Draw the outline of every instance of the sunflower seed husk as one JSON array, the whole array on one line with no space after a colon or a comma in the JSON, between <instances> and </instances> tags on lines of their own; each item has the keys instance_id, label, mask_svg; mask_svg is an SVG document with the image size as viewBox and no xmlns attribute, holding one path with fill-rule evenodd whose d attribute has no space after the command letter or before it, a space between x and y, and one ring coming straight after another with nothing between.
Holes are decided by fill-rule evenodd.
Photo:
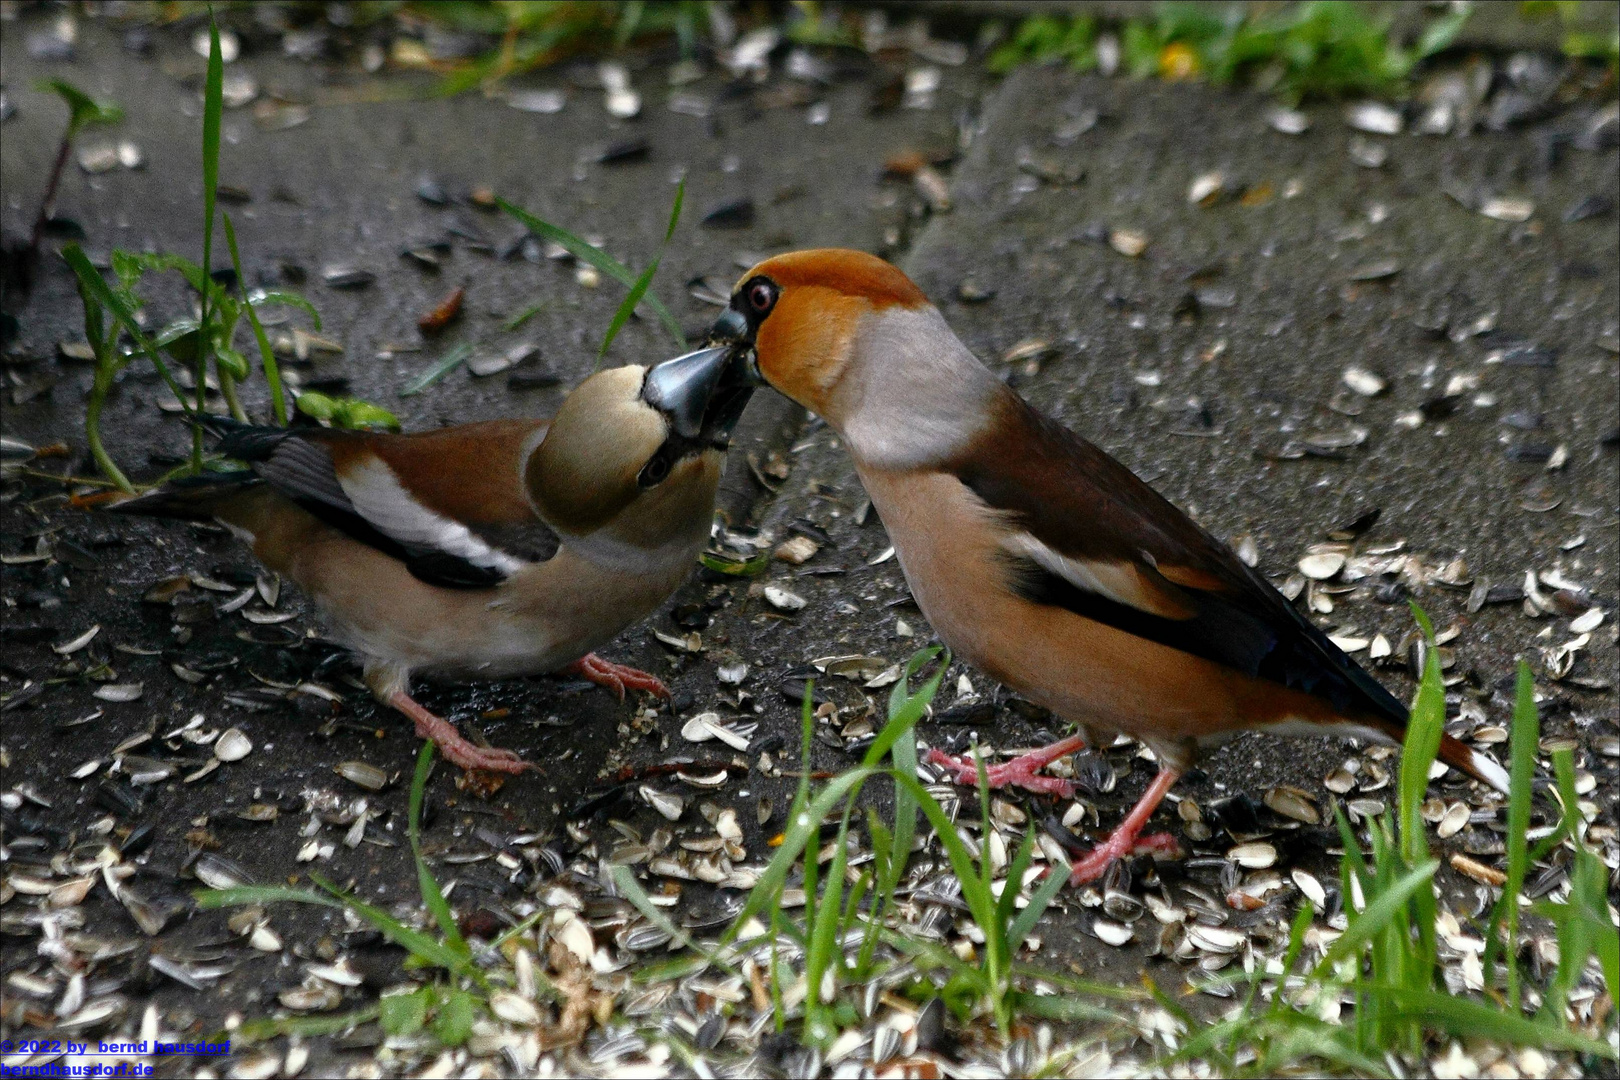
<instances>
[{"instance_id":1,"label":"sunflower seed husk","mask_svg":"<svg viewBox=\"0 0 1620 1080\"><path fill-rule=\"evenodd\" d=\"M240 728L232 727L221 734L214 744L213 751L216 758L223 762L234 762L246 757L253 750L253 743Z\"/></svg>"},{"instance_id":2,"label":"sunflower seed husk","mask_svg":"<svg viewBox=\"0 0 1620 1080\"><path fill-rule=\"evenodd\" d=\"M1311 825L1319 825L1322 819L1319 812L1308 794L1296 788L1283 786L1270 788L1265 794L1263 800L1266 806L1282 816Z\"/></svg>"},{"instance_id":3,"label":"sunflower seed husk","mask_svg":"<svg viewBox=\"0 0 1620 1080\"><path fill-rule=\"evenodd\" d=\"M380 791L387 785L388 776L385 771L367 762L355 760L347 760L334 767L334 771L351 782L369 791Z\"/></svg>"},{"instance_id":4,"label":"sunflower seed husk","mask_svg":"<svg viewBox=\"0 0 1620 1080\"><path fill-rule=\"evenodd\" d=\"M93 692L92 696L100 700L112 702L129 702L138 699L143 691L143 683L115 683L101 685Z\"/></svg>"},{"instance_id":5,"label":"sunflower seed husk","mask_svg":"<svg viewBox=\"0 0 1620 1080\"><path fill-rule=\"evenodd\" d=\"M772 606L784 611L796 611L806 607L807 601L801 596L778 586L766 585L763 591L764 597Z\"/></svg>"},{"instance_id":6,"label":"sunflower seed husk","mask_svg":"<svg viewBox=\"0 0 1620 1080\"><path fill-rule=\"evenodd\" d=\"M1350 105L1345 112L1346 122L1354 129L1372 134L1389 135L1396 135L1401 132L1403 124L1400 112L1390 106L1377 102L1368 101Z\"/></svg>"},{"instance_id":7,"label":"sunflower seed husk","mask_svg":"<svg viewBox=\"0 0 1620 1080\"><path fill-rule=\"evenodd\" d=\"M1253 842L1235 846L1226 853L1228 859L1247 869L1263 869L1273 866L1277 859L1277 850L1273 845L1263 842Z\"/></svg>"},{"instance_id":8,"label":"sunflower seed husk","mask_svg":"<svg viewBox=\"0 0 1620 1080\"><path fill-rule=\"evenodd\" d=\"M1308 555L1299 561L1298 570L1311 580L1328 580L1339 574L1346 564L1346 556L1338 551Z\"/></svg>"},{"instance_id":9,"label":"sunflower seed husk","mask_svg":"<svg viewBox=\"0 0 1620 1080\"><path fill-rule=\"evenodd\" d=\"M1128 944L1133 939L1133 931L1130 926L1108 920L1098 919L1093 921L1092 928L1093 932L1097 938L1107 944L1118 947Z\"/></svg>"},{"instance_id":10,"label":"sunflower seed husk","mask_svg":"<svg viewBox=\"0 0 1620 1080\"><path fill-rule=\"evenodd\" d=\"M101 629L100 624L95 624L85 631L73 638L60 644L52 646L52 650L60 655L69 655L87 646L99 633Z\"/></svg>"}]
</instances>

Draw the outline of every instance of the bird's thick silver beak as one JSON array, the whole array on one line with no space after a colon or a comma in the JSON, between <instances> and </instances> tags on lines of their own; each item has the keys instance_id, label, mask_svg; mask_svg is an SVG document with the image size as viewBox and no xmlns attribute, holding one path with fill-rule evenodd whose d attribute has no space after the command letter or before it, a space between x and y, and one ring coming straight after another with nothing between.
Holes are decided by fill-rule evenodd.
<instances>
[{"instance_id":1,"label":"bird's thick silver beak","mask_svg":"<svg viewBox=\"0 0 1620 1080\"><path fill-rule=\"evenodd\" d=\"M709 405L727 369L732 349L721 345L697 350L660 363L648 372L642 390L642 399L666 416L674 433L684 438L695 439L702 433Z\"/></svg>"}]
</instances>

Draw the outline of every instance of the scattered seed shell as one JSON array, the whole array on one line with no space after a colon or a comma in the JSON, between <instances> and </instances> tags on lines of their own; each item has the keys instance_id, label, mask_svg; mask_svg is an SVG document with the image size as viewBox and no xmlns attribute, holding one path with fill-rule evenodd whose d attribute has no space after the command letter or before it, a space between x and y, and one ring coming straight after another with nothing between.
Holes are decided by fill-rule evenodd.
<instances>
[{"instance_id":1,"label":"scattered seed shell","mask_svg":"<svg viewBox=\"0 0 1620 1080\"><path fill-rule=\"evenodd\" d=\"M334 771L351 782L369 791L380 791L387 785L388 777L385 771L367 762L355 760L346 760L334 767Z\"/></svg>"},{"instance_id":2,"label":"scattered seed shell","mask_svg":"<svg viewBox=\"0 0 1620 1080\"><path fill-rule=\"evenodd\" d=\"M1332 579L1342 571L1346 563L1346 556L1338 551L1308 555L1298 563L1298 570L1309 579L1320 581Z\"/></svg>"},{"instance_id":3,"label":"scattered seed shell","mask_svg":"<svg viewBox=\"0 0 1620 1080\"><path fill-rule=\"evenodd\" d=\"M253 750L253 743L240 728L232 727L223 732L215 742L213 749L215 757L221 762L233 762L246 757Z\"/></svg>"},{"instance_id":4,"label":"scattered seed shell","mask_svg":"<svg viewBox=\"0 0 1620 1080\"><path fill-rule=\"evenodd\" d=\"M779 586L767 585L763 591L765 599L775 608L785 611L795 611L803 609L808 603L803 597Z\"/></svg>"},{"instance_id":5,"label":"scattered seed shell","mask_svg":"<svg viewBox=\"0 0 1620 1080\"><path fill-rule=\"evenodd\" d=\"M1278 855L1276 848L1271 844L1263 842L1252 842L1233 847L1227 853L1228 859L1247 869L1264 869L1272 866L1276 863Z\"/></svg>"}]
</instances>

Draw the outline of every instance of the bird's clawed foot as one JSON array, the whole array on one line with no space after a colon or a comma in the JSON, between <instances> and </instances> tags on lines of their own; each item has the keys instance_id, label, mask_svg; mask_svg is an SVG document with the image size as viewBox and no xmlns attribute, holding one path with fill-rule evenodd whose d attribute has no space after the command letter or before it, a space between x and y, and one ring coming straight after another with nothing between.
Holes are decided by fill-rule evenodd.
<instances>
[{"instance_id":1,"label":"bird's clawed foot","mask_svg":"<svg viewBox=\"0 0 1620 1080\"><path fill-rule=\"evenodd\" d=\"M1101 878L1114 860L1136 853L1161 853L1171 858L1181 851L1179 843L1169 832L1144 835L1127 835L1123 825L1103 843L1071 865L1070 884L1075 887Z\"/></svg>"},{"instance_id":2,"label":"bird's clawed foot","mask_svg":"<svg viewBox=\"0 0 1620 1080\"><path fill-rule=\"evenodd\" d=\"M1071 885L1076 886L1095 880L1103 875L1114 860L1139 851L1159 853L1172 857L1181 850L1175 836L1165 833L1142 835L1142 831L1169 789L1180 775L1178 770L1161 765L1160 770L1142 796L1109 838L1071 866Z\"/></svg>"},{"instance_id":3,"label":"bird's clawed foot","mask_svg":"<svg viewBox=\"0 0 1620 1080\"><path fill-rule=\"evenodd\" d=\"M396 692L389 697L388 704L412 719L418 736L433 741L444 758L466 770L478 769L514 774L539 767L523 760L515 752L504 749L477 746L462 736L450 722L432 713L403 692Z\"/></svg>"},{"instance_id":4,"label":"bird's clawed foot","mask_svg":"<svg viewBox=\"0 0 1620 1080\"><path fill-rule=\"evenodd\" d=\"M606 661L592 653L562 669L568 673L578 676L598 685L610 688L623 700L627 689L645 691L666 699L671 697L671 691L657 677L635 668Z\"/></svg>"},{"instance_id":5,"label":"bird's clawed foot","mask_svg":"<svg viewBox=\"0 0 1620 1080\"><path fill-rule=\"evenodd\" d=\"M1039 775L1039 770L1059 758L1085 746L1084 737L1075 735L1000 764L986 766L988 786L993 789L1011 786L1019 786L1031 791L1067 798L1072 797L1074 789L1070 782L1059 778ZM977 786L977 767L972 756L953 757L933 748L925 758L929 763L955 772L953 779L957 784Z\"/></svg>"}]
</instances>

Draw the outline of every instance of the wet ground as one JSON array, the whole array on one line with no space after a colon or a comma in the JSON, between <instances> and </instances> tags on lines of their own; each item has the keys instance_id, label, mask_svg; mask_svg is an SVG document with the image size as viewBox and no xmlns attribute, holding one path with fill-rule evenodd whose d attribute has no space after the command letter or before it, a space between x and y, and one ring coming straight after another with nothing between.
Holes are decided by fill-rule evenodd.
<instances>
[{"instance_id":1,"label":"wet ground","mask_svg":"<svg viewBox=\"0 0 1620 1080\"><path fill-rule=\"evenodd\" d=\"M1338 106L1310 106L1304 135L1275 131L1263 96L1027 70L994 85L968 66L946 67L925 108L888 108L891 80L928 63L903 54L839 60L824 84L773 77L755 86L714 74L672 89L668 57L631 65L646 107L632 122L609 116L593 68L561 69L506 89L563 91L562 111L538 115L477 94L435 99L420 75L365 76L351 60L304 63L251 36L232 72L251 73L261 100L225 114L221 175L251 283L303 288L342 350L293 367L305 385L358 395L397 411L408 430L485 417L546 414L587 371L621 292L579 283L574 265L525 256L517 224L465 197L484 186L642 266L654 255L679 175L687 177L686 209L654 287L692 335L714 315L685 283L709 277L725 288L759 254L825 244L874 250L899 260L973 349L1036 403L1119 457L1219 536L1252 539L1261 570L1286 585L1307 548L1379 509L1351 542L1351 570L1299 596L1336 636L1392 644L1378 674L1405 697L1410 595L1447 631L1456 733L1505 723L1516 656L1535 664L1547 735L1574 735L1612 827L1616 730L1617 360L1620 295L1614 105L1577 95L1523 124L1466 138L1358 133ZM416 903L402 825L414 739L355 685L289 587L276 607L299 618L260 625L218 608L253 582L253 561L222 531L100 518L67 507L60 484L11 477L1 509L5 785L13 868L107 835L140 867L130 886L170 917L151 937L99 886L79 906L83 932L134 948L96 973L136 1018L152 999L173 1031L215 1032L230 1014L261 1015L342 937L341 919L300 909L272 912L281 952L241 950L220 915L187 910L200 852L226 857L261 884L300 879L311 801L333 798L314 866L385 908ZM681 725L702 710L759 723L755 739L797 745L796 685L814 659L857 654L898 662L931 639L832 433L770 394L752 404L727 475L723 506L740 535L813 537L817 553L748 583L699 572L656 617L604 651L665 678L676 700L658 709L556 679L421 689L423 702L546 766L480 799L436 773L427 847L469 923L508 911L530 880L490 857L520 836L549 838L564 853L623 842L609 818L649 835L661 822L620 773L692 758L689 775L730 774L707 792L664 774L646 781L687 800L677 835L707 833L699 802L736 808L757 862L798 781L716 742L687 743ZM48 22L31 10L0 39L6 97L1 218L7 237L27 232L55 146L63 108L31 84L58 74L125 106L123 125L83 137L136 142L143 168L65 175L56 213L79 222L93 258L115 247L201 253L198 57L186 29L155 33L145 55L123 48L119 27L81 21L75 63L35 60L23 42ZM51 255L41 263L7 360L6 435L39 446L65 441L72 473L87 474L81 420L89 370L57 355L84 332L72 275ZM1324 777L1354 752L1341 745L1250 738L1223 748L1177 790L1204 807L1287 784L1325 802ZM1026 746L1061 726L1012 704L978 673L953 671L922 736L932 744ZM155 406L162 385L132 368L102 421L111 452L135 476L152 476L185 450L188 434ZM1049 916L1038 961L1124 983L1145 969L1174 986L1186 968L1090 937L1091 912L1075 902ZM829 677L820 688L842 711L821 727L814 767L835 770L858 757L858 719L887 693ZM417 397L399 398L401 386L464 341L478 358L532 343L539 359L482 380L461 369ZM1153 768L1125 746L1088 768L1119 783L1092 798L1105 825L1141 790ZM884 163L910 150L946 163L950 209L937 213ZM170 734L200 712L204 729L240 727L254 751L188 782L212 751ZM1260 812L1291 865L1329 875L1323 831ZM617 339L609 360L644 363L674 351L655 319L640 319ZM358 949L354 1004L401 977L397 951ZM415 320L459 284L467 286L466 316L441 337L423 340ZM48 974L31 929L7 923L4 969ZM8 990L7 1025L47 1025L56 989L36 1000ZM358 760L394 778L380 793L362 790L333 770ZM185 313L179 290L154 284L148 314L156 326ZM142 601L152 585L186 573L206 579L167 604ZM1441 877L1458 911L1473 911L1479 885L1445 868ZM1489 858L1492 836L1471 827L1440 846ZM368 288L332 289L322 275L337 266L376 274ZM442 240L450 249L431 273L399 250ZM1606 615L1579 650L1569 623L1595 606ZM727 897L688 882L694 922ZM746 201L751 222L703 225L710 212ZM795 613L765 603L762 581L806 600ZM157 783L129 783L139 757L173 770ZM360 798L373 817L357 844L343 843ZM1284 893L1245 922L1286 916L1296 899ZM1188 201L1192 184L1222 174L1209 206ZM106 684L141 684L136 701L97 699ZM1345 384L1352 366L1384 385L1369 396ZM96 624L98 636L67 656L51 650ZM204 995L164 972L208 970ZM721 684L716 671L742 663L741 685ZM1023 799L1035 821L1063 808ZM1521 595L1527 570L1545 611ZM1218 868L1189 881L1219 891ZM1466 798L1449 776L1435 792ZM418 196L426 179L446 205ZM302 105L308 121L278 129Z\"/></svg>"}]
</instances>

